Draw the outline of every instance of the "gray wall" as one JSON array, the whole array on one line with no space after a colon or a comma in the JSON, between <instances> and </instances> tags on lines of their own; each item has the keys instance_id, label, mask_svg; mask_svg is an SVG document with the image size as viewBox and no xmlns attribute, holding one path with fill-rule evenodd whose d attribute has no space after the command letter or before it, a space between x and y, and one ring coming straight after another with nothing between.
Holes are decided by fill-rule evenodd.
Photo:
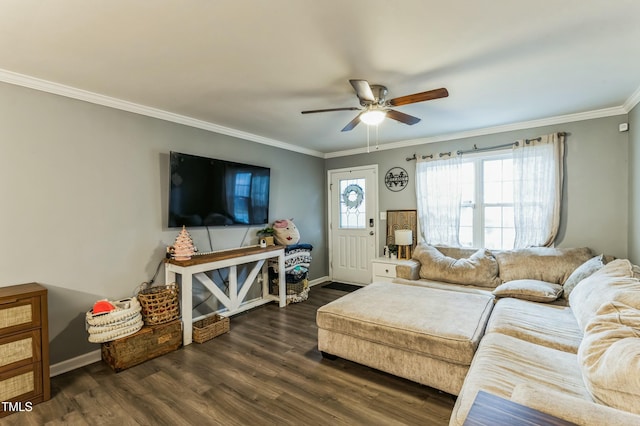
<instances>
[{"instance_id":1,"label":"gray wall","mask_svg":"<svg viewBox=\"0 0 640 426\"><path fill-rule=\"evenodd\" d=\"M370 164L379 164L380 210L416 209L416 202L414 181L415 171L415 161L408 162L404 159L416 153L420 155L463 149L471 149L475 144L479 148L509 143L518 139L535 137L539 135L560 131L568 132L565 148L565 181L561 225L556 245L563 247L587 246L598 252L602 252L620 257L626 257L628 249L627 229L628 217L628 155L629 151L628 133L619 133L618 124L626 121L628 116L624 115L490 135L381 151L372 151L371 153L328 159L326 165L327 170ZM391 167L404 167L410 175L410 184L405 190L398 192L389 191L384 185L384 175ZM379 223L381 235L385 235L386 223Z\"/></svg>"},{"instance_id":2,"label":"gray wall","mask_svg":"<svg viewBox=\"0 0 640 426\"><path fill-rule=\"evenodd\" d=\"M631 165L629 168L629 230L628 234L629 242L629 251L628 256L631 261L636 264L640 264L640 129L636 128L640 125L640 105L637 105L629 114L629 160Z\"/></svg>"},{"instance_id":3,"label":"gray wall","mask_svg":"<svg viewBox=\"0 0 640 426\"><path fill-rule=\"evenodd\" d=\"M84 325L85 312L100 298L117 299L134 295L139 284L151 278L168 245L174 241L179 230L166 228L168 185L168 152L172 150L271 167L272 177L270 207L270 219L294 218L303 241L314 245L311 279L328 275L325 240L326 206L324 160L317 158L168 122L7 84L0 84L0 217L3 248L0 258L0 286L38 281L49 289L51 360L53 364L100 348L88 343ZM211 228L214 250L258 243L255 231L261 227ZM196 228L189 231L201 251L210 251L206 229ZM158 282L163 283L164 277L161 269Z\"/></svg>"},{"instance_id":4,"label":"gray wall","mask_svg":"<svg viewBox=\"0 0 640 426\"><path fill-rule=\"evenodd\" d=\"M172 150L272 167L270 219L295 218L303 240L314 245L311 280L328 275L326 236L326 170L369 164L379 164L380 210L415 208L414 163L405 161L407 156L501 144L556 131L569 132L566 145L565 190L562 222L558 244L565 247L588 246L594 250L638 261L640 254L640 175L627 163L640 164L639 107L628 116L619 116L377 152L325 160L227 136L15 86L0 83L0 223L3 228L4 251L0 259L0 286L37 281L49 288L51 360L54 364L98 349L98 345L88 344L84 327L84 314L99 298L122 298L134 294L139 284L150 279L167 246L173 242L178 230L165 228L168 185L168 152ZM255 228L211 228L213 250L256 244ZM412 177L408 188L400 192L391 192L383 186L384 172L395 166L404 167ZM190 229L196 245L203 251L210 250L206 229ZM618 133L618 123L630 120L630 133ZM157 282L163 283L162 269ZM379 223L381 233L387 224Z\"/></svg>"}]
</instances>

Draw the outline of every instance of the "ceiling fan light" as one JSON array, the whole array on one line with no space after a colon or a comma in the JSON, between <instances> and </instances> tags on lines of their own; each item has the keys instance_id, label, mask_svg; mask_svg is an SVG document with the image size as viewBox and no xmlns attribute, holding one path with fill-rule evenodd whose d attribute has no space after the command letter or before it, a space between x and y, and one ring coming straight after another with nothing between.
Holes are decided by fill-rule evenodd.
<instances>
[{"instance_id":1,"label":"ceiling fan light","mask_svg":"<svg viewBox=\"0 0 640 426\"><path fill-rule=\"evenodd\" d=\"M381 110L370 110L360 115L360 120L368 125L377 125L381 123L384 119L386 115L386 112Z\"/></svg>"}]
</instances>

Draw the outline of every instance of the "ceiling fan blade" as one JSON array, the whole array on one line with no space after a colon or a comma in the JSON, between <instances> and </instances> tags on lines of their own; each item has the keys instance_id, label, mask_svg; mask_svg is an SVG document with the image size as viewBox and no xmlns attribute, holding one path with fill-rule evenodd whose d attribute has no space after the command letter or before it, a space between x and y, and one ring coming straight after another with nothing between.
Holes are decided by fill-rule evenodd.
<instances>
[{"instance_id":1,"label":"ceiling fan blade","mask_svg":"<svg viewBox=\"0 0 640 426\"><path fill-rule=\"evenodd\" d=\"M368 82L365 80L349 80L349 81L355 90L359 99L368 101L375 102L375 97Z\"/></svg>"},{"instance_id":2,"label":"ceiling fan blade","mask_svg":"<svg viewBox=\"0 0 640 426\"><path fill-rule=\"evenodd\" d=\"M346 125L341 131L344 132L352 130L354 127L360 123L360 115L362 114L358 114L355 118Z\"/></svg>"},{"instance_id":3,"label":"ceiling fan blade","mask_svg":"<svg viewBox=\"0 0 640 426\"><path fill-rule=\"evenodd\" d=\"M335 111L360 110L360 108L354 107L345 107L343 108L334 108L328 109L310 110L300 112L303 114L315 113L328 112Z\"/></svg>"},{"instance_id":4,"label":"ceiling fan blade","mask_svg":"<svg viewBox=\"0 0 640 426\"><path fill-rule=\"evenodd\" d=\"M421 119L401 112L393 110L386 110L386 117L390 118L408 125L413 125L421 121Z\"/></svg>"},{"instance_id":5,"label":"ceiling fan blade","mask_svg":"<svg viewBox=\"0 0 640 426\"><path fill-rule=\"evenodd\" d=\"M439 88L441 89L436 89L395 98L388 101L387 104L391 106L398 106L431 100L436 99L447 97L449 94L446 88Z\"/></svg>"}]
</instances>

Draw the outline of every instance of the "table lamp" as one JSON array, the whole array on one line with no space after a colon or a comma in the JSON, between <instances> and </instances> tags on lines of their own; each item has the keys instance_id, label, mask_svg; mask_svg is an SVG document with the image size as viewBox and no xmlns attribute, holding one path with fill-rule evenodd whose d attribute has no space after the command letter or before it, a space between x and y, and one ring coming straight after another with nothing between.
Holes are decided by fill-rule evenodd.
<instances>
[{"instance_id":1,"label":"table lamp","mask_svg":"<svg viewBox=\"0 0 640 426\"><path fill-rule=\"evenodd\" d=\"M395 243L398 247L398 259L411 259L411 251L413 243L413 239L412 230L406 229L399 229L394 231Z\"/></svg>"}]
</instances>

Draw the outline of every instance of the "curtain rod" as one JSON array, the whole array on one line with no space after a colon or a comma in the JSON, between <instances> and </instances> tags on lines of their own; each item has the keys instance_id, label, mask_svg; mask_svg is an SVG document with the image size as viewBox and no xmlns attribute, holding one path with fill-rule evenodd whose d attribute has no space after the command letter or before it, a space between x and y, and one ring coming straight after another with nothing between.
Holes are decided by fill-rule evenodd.
<instances>
[{"instance_id":1,"label":"curtain rod","mask_svg":"<svg viewBox=\"0 0 640 426\"><path fill-rule=\"evenodd\" d=\"M465 150L460 150L456 151L457 156L458 155L475 152L480 152L494 150L513 146L514 144L518 145L518 141L513 142L489 147L479 148L474 144L473 149ZM412 161L418 159L415 153L410 157L406 157L406 161ZM525 143L528 143L532 141L541 140L541 137L536 137L538 138L525 139ZM449 156L453 153L450 151L448 152L442 152L438 154L440 158L448 154ZM429 158L433 159L434 154L430 154L421 156L421 159ZM566 132L558 132L558 136L566 136Z\"/></svg>"}]
</instances>

